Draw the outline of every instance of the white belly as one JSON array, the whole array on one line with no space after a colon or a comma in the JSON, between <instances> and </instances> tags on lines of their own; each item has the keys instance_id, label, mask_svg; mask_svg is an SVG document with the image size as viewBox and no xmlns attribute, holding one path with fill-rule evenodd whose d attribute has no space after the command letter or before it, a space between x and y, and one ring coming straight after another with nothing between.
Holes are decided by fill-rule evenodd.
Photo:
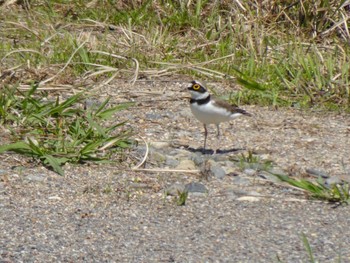
<instances>
[{"instance_id":1,"label":"white belly","mask_svg":"<svg viewBox=\"0 0 350 263\"><path fill-rule=\"evenodd\" d=\"M201 122L205 124L217 124L231 120L243 114L239 113L235 113L233 114L229 111L224 108L215 107L210 101L209 103L201 105L194 103L190 105L191 110L195 117Z\"/></svg>"}]
</instances>

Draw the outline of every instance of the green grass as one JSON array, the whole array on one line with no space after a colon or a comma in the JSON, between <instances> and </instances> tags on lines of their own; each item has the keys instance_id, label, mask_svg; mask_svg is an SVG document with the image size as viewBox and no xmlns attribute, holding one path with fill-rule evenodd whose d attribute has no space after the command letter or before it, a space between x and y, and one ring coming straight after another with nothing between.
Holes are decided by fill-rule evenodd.
<instances>
[{"instance_id":1,"label":"green grass","mask_svg":"<svg viewBox=\"0 0 350 263\"><path fill-rule=\"evenodd\" d=\"M330 186L326 185L323 179L319 177L316 182L308 179L295 179L286 175L272 174L282 181L287 183L297 188L304 190L305 194L313 199L323 200L332 203L336 203L340 204L349 205L350 201L349 183L344 182L339 184L331 184Z\"/></svg>"},{"instance_id":2,"label":"green grass","mask_svg":"<svg viewBox=\"0 0 350 263\"><path fill-rule=\"evenodd\" d=\"M261 158L257 155L253 154L253 152L249 150L247 154L240 153L242 154L237 158L233 159L232 161L236 162L242 171L246 169L252 169L258 171L269 171L273 166L273 162L269 160L261 160Z\"/></svg>"},{"instance_id":3,"label":"green grass","mask_svg":"<svg viewBox=\"0 0 350 263\"><path fill-rule=\"evenodd\" d=\"M0 146L0 153L11 151L36 158L49 168L62 175L64 174L62 167L67 162L75 163L91 161L97 162L106 161L114 154L129 146L131 142L129 139L131 132L122 129L123 122L111 125L106 123L117 112L127 108L132 105L130 103L117 105L112 107L108 106L109 98L99 105L94 107L84 107L84 103L88 98L81 93L76 94L65 100L61 101L58 96L56 100L50 100L45 93L41 94L37 94L37 85L33 85L31 89L27 92L22 92L15 88L4 87L1 91L0 96L0 121L2 125L9 129L10 135L8 139L10 143Z\"/></svg>"},{"instance_id":4,"label":"green grass","mask_svg":"<svg viewBox=\"0 0 350 263\"><path fill-rule=\"evenodd\" d=\"M0 12L0 55L2 72L5 84L13 85L17 84L22 85L33 82L56 83L71 83L82 75L99 83L118 77L134 80L142 74L152 78L160 73L189 75L195 78L217 80L227 82L232 86L237 83L243 88L230 90L232 102L280 106L314 107L333 110L348 111L350 107L349 74L349 34L347 30L347 7L343 5L345 1L325 0L315 2L305 1L272 1L261 4L261 1L162 1L117 1L105 0L101 2L87 1L31 1L28 7L13 5L10 12ZM6 79L6 74L12 75ZM60 74L54 74L61 70Z\"/></svg>"},{"instance_id":5,"label":"green grass","mask_svg":"<svg viewBox=\"0 0 350 263\"><path fill-rule=\"evenodd\" d=\"M303 190L307 198L325 201L338 204L345 205L350 205L350 186L348 182L343 182L336 184L327 185L321 176L315 180L299 178L293 178L287 175L274 172L273 162L268 160L261 160L260 156L254 155L252 151L248 151L247 155L242 153L239 157L232 160L233 162L237 163L241 170L250 169L254 170L258 172L264 171L277 177L279 180L299 189ZM344 171L346 173L345 168Z\"/></svg>"}]
</instances>

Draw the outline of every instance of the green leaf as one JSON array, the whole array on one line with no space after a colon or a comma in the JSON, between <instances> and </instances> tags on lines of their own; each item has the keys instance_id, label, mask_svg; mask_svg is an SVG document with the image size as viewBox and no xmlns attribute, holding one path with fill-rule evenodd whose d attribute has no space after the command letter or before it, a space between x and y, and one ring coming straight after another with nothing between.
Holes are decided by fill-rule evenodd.
<instances>
[{"instance_id":1,"label":"green leaf","mask_svg":"<svg viewBox=\"0 0 350 263\"><path fill-rule=\"evenodd\" d=\"M105 107L110 100L112 98L109 96L99 107L95 112L95 116L99 116L98 115Z\"/></svg>"},{"instance_id":2,"label":"green leaf","mask_svg":"<svg viewBox=\"0 0 350 263\"><path fill-rule=\"evenodd\" d=\"M23 141L19 141L11 144L3 145L0 146L0 154L5 152L8 151L13 151L21 153L24 150L31 150L31 148L27 143Z\"/></svg>"},{"instance_id":3,"label":"green leaf","mask_svg":"<svg viewBox=\"0 0 350 263\"><path fill-rule=\"evenodd\" d=\"M253 80L249 80L238 77L237 78L237 82L246 88L251 90L260 91L264 91L267 89L259 83Z\"/></svg>"},{"instance_id":4,"label":"green leaf","mask_svg":"<svg viewBox=\"0 0 350 263\"><path fill-rule=\"evenodd\" d=\"M89 143L84 146L80 151L82 155L84 155L89 154L94 152L98 149L102 142L100 141L94 142L96 141Z\"/></svg>"},{"instance_id":5,"label":"green leaf","mask_svg":"<svg viewBox=\"0 0 350 263\"><path fill-rule=\"evenodd\" d=\"M60 175L64 176L64 172L60 165L61 165L60 161L63 161L56 158L51 155L47 155L47 154L43 156L42 159L44 163L45 164L51 167L52 167L53 170Z\"/></svg>"},{"instance_id":6,"label":"green leaf","mask_svg":"<svg viewBox=\"0 0 350 263\"><path fill-rule=\"evenodd\" d=\"M102 137L107 137L107 135L105 129L106 128L104 128L97 123L97 122L93 120L92 116L89 113L87 116L87 121L89 122L90 126L94 128L98 133L98 134L104 136Z\"/></svg>"},{"instance_id":7,"label":"green leaf","mask_svg":"<svg viewBox=\"0 0 350 263\"><path fill-rule=\"evenodd\" d=\"M109 109L102 111L95 115L98 117L105 120L106 119L110 119L113 115L114 114L119 111L126 109L135 104L133 103L123 103Z\"/></svg>"}]
</instances>

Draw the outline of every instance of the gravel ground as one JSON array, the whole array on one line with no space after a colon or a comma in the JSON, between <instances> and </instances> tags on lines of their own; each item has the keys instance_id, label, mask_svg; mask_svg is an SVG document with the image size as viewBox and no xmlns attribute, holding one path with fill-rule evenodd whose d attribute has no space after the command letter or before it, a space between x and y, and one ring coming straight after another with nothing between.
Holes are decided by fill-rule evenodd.
<instances>
[{"instance_id":1,"label":"gravel ground","mask_svg":"<svg viewBox=\"0 0 350 263\"><path fill-rule=\"evenodd\" d=\"M320 262L350 262L350 251L349 208L306 199L301 192L283 184L264 179L234 164L230 161L249 151L256 153L263 160L271 160L278 169L293 176L307 176L306 169L312 168L325 172L332 178L348 179L350 173L349 146L350 121L349 116L316 112L304 112L294 109L272 109L253 106L243 107L253 114L253 118L241 118L222 126L223 139L219 143L222 153L215 155L205 154L200 151L203 141L203 127L191 115L184 91L185 84L169 81L139 82L133 87L125 82L118 82L104 89L102 94L113 95L114 102L134 100L137 106L117 116L118 121L128 120L128 125L138 131L139 135L152 145L145 168L153 171L145 171L125 169L125 164L132 166L139 162L145 149L142 143L133 150L123 166L65 165L66 176L62 177L19 156L11 154L2 156L0 174L0 233L0 262L280 262L308 262L309 258L301 238L302 232L307 236L316 259ZM170 171L161 172L160 169L177 170L184 169L185 160L188 169L201 169L200 162L210 161L229 172L221 179L215 174L207 179L197 173ZM172 186L196 183L206 188L208 192L191 191L185 206L176 205L177 196L165 194ZM229 87L215 85L215 90L220 94L228 93ZM208 146L216 145L213 126Z\"/></svg>"}]
</instances>

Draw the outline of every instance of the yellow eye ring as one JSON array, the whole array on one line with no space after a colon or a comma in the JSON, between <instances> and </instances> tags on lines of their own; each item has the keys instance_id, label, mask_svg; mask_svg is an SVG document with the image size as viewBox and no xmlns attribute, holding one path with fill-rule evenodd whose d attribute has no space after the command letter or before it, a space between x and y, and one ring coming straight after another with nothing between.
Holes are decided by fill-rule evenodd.
<instances>
[{"instance_id":1,"label":"yellow eye ring","mask_svg":"<svg viewBox=\"0 0 350 263\"><path fill-rule=\"evenodd\" d=\"M200 89L200 85L198 84L194 84L192 88L195 90L199 90Z\"/></svg>"}]
</instances>

